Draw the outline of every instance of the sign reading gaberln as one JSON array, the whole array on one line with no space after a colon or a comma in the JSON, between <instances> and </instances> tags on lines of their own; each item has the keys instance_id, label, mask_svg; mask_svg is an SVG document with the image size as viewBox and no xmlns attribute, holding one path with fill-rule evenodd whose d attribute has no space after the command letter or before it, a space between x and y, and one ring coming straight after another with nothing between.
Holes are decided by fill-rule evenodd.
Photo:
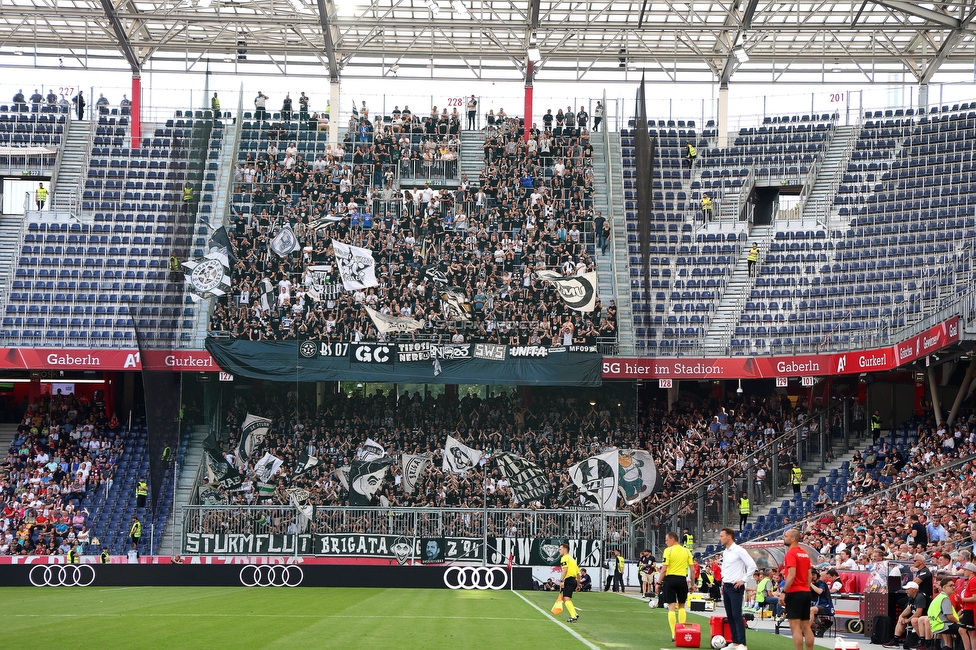
<instances>
[{"instance_id":1,"label":"sign reading gaberln","mask_svg":"<svg viewBox=\"0 0 976 650\"><path fill-rule=\"evenodd\" d=\"M185 533L183 553L190 555L306 555L343 558L373 558L394 561L400 564L424 561L424 550L421 538L410 536L355 534L233 534ZM555 538L527 538L487 537L487 549L482 538L445 537L443 541L444 561L486 561L490 564L505 564L511 555L514 566L554 566L559 560L558 546L564 541L570 544L571 553L583 567L600 566L604 544L599 540Z\"/></svg>"}]
</instances>

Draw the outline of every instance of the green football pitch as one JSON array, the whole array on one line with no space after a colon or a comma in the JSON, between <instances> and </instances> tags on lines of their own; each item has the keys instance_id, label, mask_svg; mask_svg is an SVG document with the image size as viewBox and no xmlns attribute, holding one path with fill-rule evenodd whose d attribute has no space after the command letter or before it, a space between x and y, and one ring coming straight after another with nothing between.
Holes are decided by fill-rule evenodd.
<instances>
[{"instance_id":1,"label":"green football pitch","mask_svg":"<svg viewBox=\"0 0 976 650\"><path fill-rule=\"evenodd\" d=\"M578 594L574 600L581 618L573 625L549 613L556 594L537 592L324 588L227 588L139 587L129 588L0 588L0 643L1 647L110 648L330 648L397 649L552 648L636 648L657 650L672 648L665 610L647 608L646 602L610 593ZM748 650L791 650L790 638L761 632L749 632ZM689 614L689 621L702 624L704 648L709 647L708 619Z\"/></svg>"}]
</instances>

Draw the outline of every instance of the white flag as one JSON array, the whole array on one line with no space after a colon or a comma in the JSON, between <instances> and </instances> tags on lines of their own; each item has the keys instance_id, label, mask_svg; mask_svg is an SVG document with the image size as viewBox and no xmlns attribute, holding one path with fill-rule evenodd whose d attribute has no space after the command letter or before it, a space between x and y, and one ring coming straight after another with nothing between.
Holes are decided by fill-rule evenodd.
<instances>
[{"instance_id":1,"label":"white flag","mask_svg":"<svg viewBox=\"0 0 976 650\"><path fill-rule=\"evenodd\" d=\"M382 445L369 438L366 440L357 454L357 459L363 461L370 461L387 456L386 452Z\"/></svg>"},{"instance_id":2,"label":"white flag","mask_svg":"<svg viewBox=\"0 0 976 650\"><path fill-rule=\"evenodd\" d=\"M309 525L314 517L314 507L310 492L304 489L292 487L287 489L290 503L298 510L297 520L299 533L303 534L307 532Z\"/></svg>"},{"instance_id":3,"label":"white flag","mask_svg":"<svg viewBox=\"0 0 976 650\"><path fill-rule=\"evenodd\" d=\"M416 331L423 327L423 321L419 321L411 318L393 316L381 313L367 306L365 308L377 330L383 333L399 333Z\"/></svg>"},{"instance_id":4,"label":"white flag","mask_svg":"<svg viewBox=\"0 0 976 650\"><path fill-rule=\"evenodd\" d=\"M280 257L285 257L301 248L297 237L290 224L287 224L280 229L272 241L270 245L271 250Z\"/></svg>"},{"instance_id":5,"label":"white flag","mask_svg":"<svg viewBox=\"0 0 976 650\"><path fill-rule=\"evenodd\" d=\"M316 302L332 299L336 299L342 293L344 289L340 284L332 284L331 279L333 267L330 265L310 265L307 268L304 278L304 283L306 287L306 293Z\"/></svg>"},{"instance_id":6,"label":"white flag","mask_svg":"<svg viewBox=\"0 0 976 650\"><path fill-rule=\"evenodd\" d=\"M343 220L343 217L330 214L325 216L316 218L310 222L309 227L313 230L318 230L334 224L339 223Z\"/></svg>"},{"instance_id":7,"label":"white flag","mask_svg":"<svg viewBox=\"0 0 976 650\"><path fill-rule=\"evenodd\" d=\"M254 473L258 480L266 483L270 481L271 477L279 471L283 465L283 460L267 452L256 464L254 468Z\"/></svg>"},{"instance_id":8,"label":"white flag","mask_svg":"<svg viewBox=\"0 0 976 650\"><path fill-rule=\"evenodd\" d=\"M265 439L272 423L272 419L253 415L248 412L241 428L241 435L237 449L237 455L239 460L239 464L243 465L243 462L250 460L255 450Z\"/></svg>"},{"instance_id":9,"label":"white flag","mask_svg":"<svg viewBox=\"0 0 976 650\"><path fill-rule=\"evenodd\" d=\"M463 474L469 470L474 469L479 463L484 455L482 451L477 450L470 448L451 436L448 436L443 455L443 463L442 468L445 473Z\"/></svg>"},{"instance_id":10,"label":"white flag","mask_svg":"<svg viewBox=\"0 0 976 650\"><path fill-rule=\"evenodd\" d=\"M610 510L616 510L618 483L618 451L614 450L584 460L570 467L569 474L572 481L579 489L580 494L588 505L593 509Z\"/></svg>"},{"instance_id":11,"label":"white flag","mask_svg":"<svg viewBox=\"0 0 976 650\"><path fill-rule=\"evenodd\" d=\"M565 277L557 273L545 270L536 272L539 278L552 284L566 304L572 309L583 312L592 312L595 308L597 280L597 272L591 272L578 276Z\"/></svg>"},{"instance_id":12,"label":"white flag","mask_svg":"<svg viewBox=\"0 0 976 650\"><path fill-rule=\"evenodd\" d=\"M345 465L340 467L336 470L339 482L348 492L349 489L349 475L351 467L349 465Z\"/></svg>"},{"instance_id":13,"label":"white flag","mask_svg":"<svg viewBox=\"0 0 976 650\"><path fill-rule=\"evenodd\" d=\"M367 249L349 245L332 239L333 249L340 273L341 280L347 292L379 285L375 275L375 262L371 251Z\"/></svg>"},{"instance_id":14,"label":"white flag","mask_svg":"<svg viewBox=\"0 0 976 650\"><path fill-rule=\"evenodd\" d=\"M269 279L265 278L259 282L259 305L262 311L268 311L277 306L277 300L275 294L275 288L272 282Z\"/></svg>"},{"instance_id":15,"label":"white flag","mask_svg":"<svg viewBox=\"0 0 976 650\"><path fill-rule=\"evenodd\" d=\"M403 478L403 488L405 493L412 494L432 460L430 456L426 454L415 455L407 454L401 454L401 466Z\"/></svg>"},{"instance_id":16,"label":"white flag","mask_svg":"<svg viewBox=\"0 0 976 650\"><path fill-rule=\"evenodd\" d=\"M231 285L230 269L226 251L221 249L209 252L205 256L184 262L185 280L190 296L195 302L206 298L222 296L229 292Z\"/></svg>"}]
</instances>

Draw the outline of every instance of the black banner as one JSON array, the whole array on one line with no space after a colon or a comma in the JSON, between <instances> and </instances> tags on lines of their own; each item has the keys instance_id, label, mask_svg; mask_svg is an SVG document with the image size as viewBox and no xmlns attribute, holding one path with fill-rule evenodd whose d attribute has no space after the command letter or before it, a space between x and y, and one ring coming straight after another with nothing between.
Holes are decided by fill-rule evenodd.
<instances>
[{"instance_id":1,"label":"black banner","mask_svg":"<svg viewBox=\"0 0 976 650\"><path fill-rule=\"evenodd\" d=\"M421 564L433 564L444 563L446 560L446 540L443 538L421 538L421 546L423 553L421 560Z\"/></svg>"},{"instance_id":2,"label":"black banner","mask_svg":"<svg viewBox=\"0 0 976 650\"><path fill-rule=\"evenodd\" d=\"M560 543L570 543L570 553L583 567L596 567L602 564L603 541L560 538L532 538L488 537L487 558L484 558L484 539L463 537L421 538L391 535L349 534L243 534L185 533L183 552L189 555L280 555L319 556L342 558L380 558L402 565L412 561L423 562L429 541L438 541L444 562L486 560L488 565L505 565L511 557L514 566L552 566L558 563L558 548Z\"/></svg>"},{"instance_id":3,"label":"black banner","mask_svg":"<svg viewBox=\"0 0 976 650\"><path fill-rule=\"evenodd\" d=\"M499 452L493 458L509 482L514 498L518 504L523 505L534 500L544 500L549 496L551 486L547 474L535 463L510 452Z\"/></svg>"},{"instance_id":4,"label":"black banner","mask_svg":"<svg viewBox=\"0 0 976 650\"><path fill-rule=\"evenodd\" d=\"M367 344L327 343L315 341L293 341L261 342L207 338L206 347L223 371L245 377L274 381L307 382L340 380L366 382L412 383L592 386L600 386L602 382L601 356L587 353L559 352L535 345L509 348L508 360L504 363L482 358L468 358L472 346L458 347L439 346L436 354L442 355L441 372L435 376L431 363L401 363L397 361L397 346L392 344ZM523 356L512 354L517 349Z\"/></svg>"}]
</instances>

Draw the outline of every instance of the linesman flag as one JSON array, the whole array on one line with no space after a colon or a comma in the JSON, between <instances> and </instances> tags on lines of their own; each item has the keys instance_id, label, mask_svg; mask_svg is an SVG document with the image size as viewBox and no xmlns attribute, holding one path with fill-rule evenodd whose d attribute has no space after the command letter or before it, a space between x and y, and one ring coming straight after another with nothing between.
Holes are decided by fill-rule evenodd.
<instances>
[{"instance_id":1,"label":"linesman flag","mask_svg":"<svg viewBox=\"0 0 976 650\"><path fill-rule=\"evenodd\" d=\"M581 496L587 505L594 509L607 510L611 511L616 509L618 485L618 451L614 450L587 459L570 467L569 472L571 480L577 487Z\"/></svg>"},{"instance_id":2,"label":"linesman flag","mask_svg":"<svg viewBox=\"0 0 976 650\"><path fill-rule=\"evenodd\" d=\"M459 474L463 474L470 470L476 468L485 454L481 451L470 448L451 436L448 436L443 455L443 459L442 470L446 473Z\"/></svg>"}]
</instances>

